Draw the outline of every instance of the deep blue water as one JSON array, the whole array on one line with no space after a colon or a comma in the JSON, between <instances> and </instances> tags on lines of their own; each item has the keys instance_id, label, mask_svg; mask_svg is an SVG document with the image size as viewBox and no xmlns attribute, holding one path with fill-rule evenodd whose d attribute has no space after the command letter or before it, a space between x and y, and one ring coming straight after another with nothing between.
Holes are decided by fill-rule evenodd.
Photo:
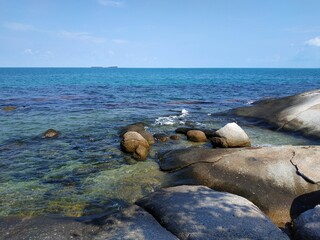
<instances>
[{"instance_id":1,"label":"deep blue water","mask_svg":"<svg viewBox=\"0 0 320 240\"><path fill-rule=\"evenodd\" d=\"M173 133L178 126L193 125L209 128L218 128L231 121L239 121L252 139L254 145L293 144L310 144L310 140L283 133L278 133L256 127L227 113L232 108L249 105L254 101L265 98L285 96L319 88L320 84L320 69L133 69L83 68L0 68L0 206L0 216L13 215L32 215L57 214L75 216L93 214L120 207L139 198L162 184L166 176L159 171L156 162L156 152L165 149L191 145L184 140L179 144L154 145L150 158L145 162L135 162L119 150L119 140L117 132L121 126L140 121L147 123L150 131L154 133L160 132ZM40 135L50 127L61 131L61 137L49 140L43 139ZM2 110L7 106L15 106L17 110L9 111Z\"/></svg>"}]
</instances>

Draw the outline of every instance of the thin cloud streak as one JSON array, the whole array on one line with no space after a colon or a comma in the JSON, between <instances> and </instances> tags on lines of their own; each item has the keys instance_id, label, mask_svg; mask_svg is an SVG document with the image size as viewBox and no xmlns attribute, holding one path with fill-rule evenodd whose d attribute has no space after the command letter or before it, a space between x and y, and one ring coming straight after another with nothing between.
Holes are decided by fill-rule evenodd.
<instances>
[{"instance_id":1,"label":"thin cloud streak","mask_svg":"<svg viewBox=\"0 0 320 240\"><path fill-rule=\"evenodd\" d=\"M106 39L102 37L98 37L91 34L92 33L84 32L80 32L64 31L60 31L59 33L59 37L60 36L67 39L78 40L83 41L87 41L95 43L103 43L107 40Z\"/></svg>"},{"instance_id":2,"label":"thin cloud streak","mask_svg":"<svg viewBox=\"0 0 320 240\"><path fill-rule=\"evenodd\" d=\"M6 22L2 25L8 29L16 31L34 31L37 29L33 26L28 24L15 22Z\"/></svg>"},{"instance_id":3,"label":"thin cloud streak","mask_svg":"<svg viewBox=\"0 0 320 240\"><path fill-rule=\"evenodd\" d=\"M124 2L116 0L98 0L98 3L104 6L120 7L124 6Z\"/></svg>"}]
</instances>

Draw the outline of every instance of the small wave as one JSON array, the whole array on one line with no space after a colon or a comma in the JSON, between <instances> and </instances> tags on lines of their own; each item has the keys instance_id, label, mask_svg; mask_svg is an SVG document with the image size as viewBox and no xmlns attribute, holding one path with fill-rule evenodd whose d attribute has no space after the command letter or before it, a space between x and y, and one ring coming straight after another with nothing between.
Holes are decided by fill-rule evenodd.
<instances>
[{"instance_id":1,"label":"small wave","mask_svg":"<svg viewBox=\"0 0 320 240\"><path fill-rule=\"evenodd\" d=\"M180 115L172 115L164 117L159 117L156 119L154 124L157 125L166 125L183 124L181 125L185 124L185 117L190 114L189 113L186 109L182 109Z\"/></svg>"},{"instance_id":2,"label":"small wave","mask_svg":"<svg viewBox=\"0 0 320 240\"><path fill-rule=\"evenodd\" d=\"M253 100L249 100L248 102L247 100L247 104L251 105L252 104L255 102Z\"/></svg>"}]
</instances>

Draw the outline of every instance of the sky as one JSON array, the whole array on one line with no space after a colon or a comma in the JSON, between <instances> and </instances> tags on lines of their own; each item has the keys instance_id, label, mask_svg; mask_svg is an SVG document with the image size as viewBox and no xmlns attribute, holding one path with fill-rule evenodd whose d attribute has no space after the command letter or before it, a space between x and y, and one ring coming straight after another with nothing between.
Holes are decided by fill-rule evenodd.
<instances>
[{"instance_id":1,"label":"sky","mask_svg":"<svg viewBox=\"0 0 320 240\"><path fill-rule=\"evenodd\" d=\"M251 67L320 68L320 0L148 0L0 0L0 67L79 67L102 66L137 67L183 67L211 67L216 68Z\"/></svg>"}]
</instances>

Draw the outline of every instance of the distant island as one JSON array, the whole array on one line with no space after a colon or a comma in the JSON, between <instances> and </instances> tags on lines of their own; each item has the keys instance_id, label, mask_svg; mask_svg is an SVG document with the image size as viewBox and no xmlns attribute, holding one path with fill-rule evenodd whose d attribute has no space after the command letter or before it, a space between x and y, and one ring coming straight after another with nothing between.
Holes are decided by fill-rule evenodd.
<instances>
[{"instance_id":1,"label":"distant island","mask_svg":"<svg viewBox=\"0 0 320 240\"><path fill-rule=\"evenodd\" d=\"M105 68L105 67L99 66L91 66L91 68ZM118 66L108 66L110 67L106 67L107 68L118 68Z\"/></svg>"}]
</instances>

